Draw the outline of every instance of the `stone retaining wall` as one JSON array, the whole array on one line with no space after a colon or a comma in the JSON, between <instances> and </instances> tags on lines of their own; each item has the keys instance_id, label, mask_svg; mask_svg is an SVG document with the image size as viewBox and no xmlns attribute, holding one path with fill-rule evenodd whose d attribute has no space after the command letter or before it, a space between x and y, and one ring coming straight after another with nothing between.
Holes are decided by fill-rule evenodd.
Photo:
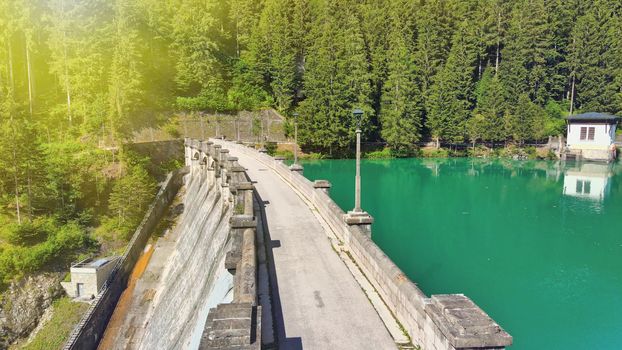
<instances>
[{"instance_id":1,"label":"stone retaining wall","mask_svg":"<svg viewBox=\"0 0 622 350\"><path fill-rule=\"evenodd\" d=\"M502 349L512 344L512 337L507 333L484 312L467 297L461 294L435 295L428 298L393 262L372 240L370 236L361 227L354 225L347 225L344 218L345 214L329 196L325 186L316 186L297 171L291 171L283 162L251 148L229 142L218 141L227 147L234 155L238 152L252 156L273 170L316 207L318 212L344 244L354 259L408 333L415 345L419 345L426 350L483 349Z\"/></svg>"},{"instance_id":2,"label":"stone retaining wall","mask_svg":"<svg viewBox=\"0 0 622 350\"><path fill-rule=\"evenodd\" d=\"M136 262L141 255L152 233L160 221L162 216L176 195L183 182L183 176L187 169L181 169L169 174L160 189L154 201L150 206L143 220L136 230L123 255L119 260L110 276L106 282L102 290L95 298L87 312L71 334L69 339L64 346L65 350L74 350L96 349L110 319L120 296L127 285L128 279Z\"/></svg>"}]
</instances>

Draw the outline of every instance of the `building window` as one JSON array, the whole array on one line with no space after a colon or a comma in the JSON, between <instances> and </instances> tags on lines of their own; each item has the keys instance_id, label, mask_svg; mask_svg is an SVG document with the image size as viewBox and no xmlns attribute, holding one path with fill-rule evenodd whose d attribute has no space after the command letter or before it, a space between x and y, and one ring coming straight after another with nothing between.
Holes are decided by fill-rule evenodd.
<instances>
[{"instance_id":1,"label":"building window","mask_svg":"<svg viewBox=\"0 0 622 350\"><path fill-rule=\"evenodd\" d=\"M588 130L588 140L592 141L593 139L594 141L595 132L595 128L593 127L589 127Z\"/></svg>"},{"instance_id":2,"label":"building window","mask_svg":"<svg viewBox=\"0 0 622 350\"><path fill-rule=\"evenodd\" d=\"M579 194L590 194L591 190L591 181L587 180L578 180L576 183L576 193Z\"/></svg>"},{"instance_id":3,"label":"building window","mask_svg":"<svg viewBox=\"0 0 622 350\"><path fill-rule=\"evenodd\" d=\"M593 141L595 136L595 127L581 127L580 132L580 140L584 140Z\"/></svg>"}]
</instances>

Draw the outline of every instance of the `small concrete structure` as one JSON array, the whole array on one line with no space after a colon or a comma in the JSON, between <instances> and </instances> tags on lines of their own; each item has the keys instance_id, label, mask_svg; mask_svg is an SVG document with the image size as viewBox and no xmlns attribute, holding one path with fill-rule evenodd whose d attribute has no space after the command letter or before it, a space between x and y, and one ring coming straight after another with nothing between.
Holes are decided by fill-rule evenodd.
<instances>
[{"instance_id":1,"label":"small concrete structure","mask_svg":"<svg viewBox=\"0 0 622 350\"><path fill-rule=\"evenodd\" d=\"M62 286L70 297L74 298L91 299L98 295L108 277L118 261L119 257L108 257L95 260L91 259L86 259L71 266L70 270L71 278L71 282L61 282Z\"/></svg>"},{"instance_id":2,"label":"small concrete structure","mask_svg":"<svg viewBox=\"0 0 622 350\"><path fill-rule=\"evenodd\" d=\"M615 144L616 128L619 117L604 113L585 113L583 114L568 116L566 152L562 154L562 159L579 159L601 161L609 162L615 159Z\"/></svg>"}]
</instances>

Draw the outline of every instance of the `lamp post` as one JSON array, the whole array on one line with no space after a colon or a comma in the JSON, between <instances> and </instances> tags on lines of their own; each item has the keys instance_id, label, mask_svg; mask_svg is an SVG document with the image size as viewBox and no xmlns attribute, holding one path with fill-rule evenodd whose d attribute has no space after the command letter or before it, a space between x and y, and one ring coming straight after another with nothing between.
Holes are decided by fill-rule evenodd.
<instances>
[{"instance_id":1,"label":"lamp post","mask_svg":"<svg viewBox=\"0 0 622 350\"><path fill-rule=\"evenodd\" d=\"M292 114L294 118L294 138L295 136L294 143L294 162L290 167L290 171L295 171L301 173L303 172L303 167L299 164L298 163L298 152L297 131L297 122L299 115L296 111Z\"/></svg>"},{"instance_id":2,"label":"lamp post","mask_svg":"<svg viewBox=\"0 0 622 350\"><path fill-rule=\"evenodd\" d=\"M360 109L356 108L353 112L357 124L356 133L356 164L355 187L355 206L352 212L358 213L362 212L361 205L361 188L360 165L360 150L361 120L364 112Z\"/></svg>"},{"instance_id":3,"label":"lamp post","mask_svg":"<svg viewBox=\"0 0 622 350\"><path fill-rule=\"evenodd\" d=\"M295 135L294 156L294 164L297 164L298 162L298 152L297 133L297 120L299 115L296 111L294 114L293 112L294 120L294 131Z\"/></svg>"},{"instance_id":4,"label":"lamp post","mask_svg":"<svg viewBox=\"0 0 622 350\"><path fill-rule=\"evenodd\" d=\"M355 186L355 205L353 210L348 212L344 217L346 224L353 226L355 225L360 227L366 233L371 236L371 225L373 222L373 218L366 212L361 209L361 186L360 163L360 152L361 124L364 111L359 108L355 108L352 113L356 120L356 163Z\"/></svg>"}]
</instances>

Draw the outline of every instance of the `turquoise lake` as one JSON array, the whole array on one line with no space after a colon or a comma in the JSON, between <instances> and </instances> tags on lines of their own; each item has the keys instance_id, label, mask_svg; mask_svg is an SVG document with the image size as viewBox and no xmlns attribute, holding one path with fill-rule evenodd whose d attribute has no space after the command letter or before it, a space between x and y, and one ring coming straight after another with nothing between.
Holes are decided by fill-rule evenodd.
<instances>
[{"instance_id":1,"label":"turquoise lake","mask_svg":"<svg viewBox=\"0 0 622 350\"><path fill-rule=\"evenodd\" d=\"M586 163L566 165L543 161L489 161L474 159L397 159L393 160L363 160L362 165L362 207L375 218L371 237L426 294L465 293L515 338L512 349L530 350L543 349L622 349L622 208L622 166ZM304 161L304 175L311 180L326 179L332 183L331 196L344 211L353 208L355 162L351 160Z\"/></svg>"}]
</instances>

